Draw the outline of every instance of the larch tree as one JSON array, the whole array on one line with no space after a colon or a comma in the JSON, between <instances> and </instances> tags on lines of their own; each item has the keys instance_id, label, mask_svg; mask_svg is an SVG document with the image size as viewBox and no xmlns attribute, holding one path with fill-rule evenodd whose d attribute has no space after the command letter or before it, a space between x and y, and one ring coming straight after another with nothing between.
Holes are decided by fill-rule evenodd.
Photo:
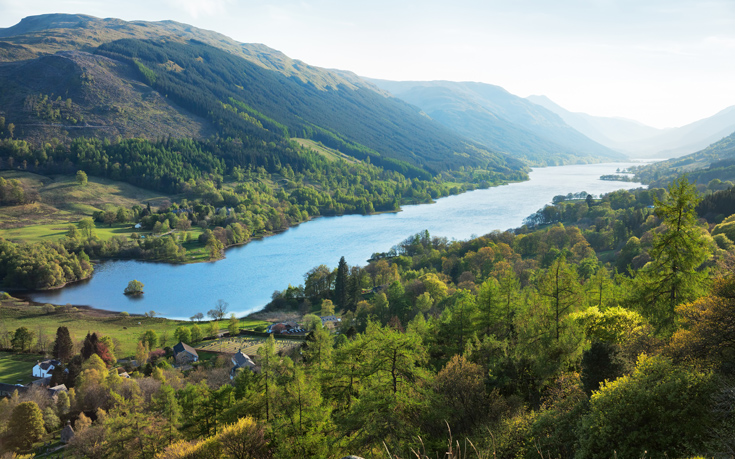
<instances>
[{"instance_id":1,"label":"larch tree","mask_svg":"<svg viewBox=\"0 0 735 459\"><path fill-rule=\"evenodd\" d=\"M547 301L553 329L550 331L558 342L567 325L565 320L567 316L580 308L582 296L578 277L573 267L569 265L564 257L559 257L552 264L546 272L540 277L538 287L540 295Z\"/></svg>"},{"instance_id":2,"label":"larch tree","mask_svg":"<svg viewBox=\"0 0 735 459\"><path fill-rule=\"evenodd\" d=\"M702 230L697 224L695 208L700 200L695 186L688 181L684 176L673 182L668 189L668 193L663 201L655 199L655 212L663 222L663 230L655 234L650 254L651 261L640 270L635 280L633 292L634 298L643 313L661 335L670 335L676 328L676 306L692 301L705 292L708 281L708 271L700 267L710 254Z\"/></svg>"}]
</instances>

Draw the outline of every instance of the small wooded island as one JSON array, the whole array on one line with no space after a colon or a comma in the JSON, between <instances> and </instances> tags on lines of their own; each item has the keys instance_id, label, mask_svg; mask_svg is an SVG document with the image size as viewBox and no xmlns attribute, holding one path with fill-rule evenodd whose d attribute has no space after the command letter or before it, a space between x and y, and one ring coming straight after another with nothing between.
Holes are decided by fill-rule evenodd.
<instances>
[{"instance_id":1,"label":"small wooded island","mask_svg":"<svg viewBox=\"0 0 735 459\"><path fill-rule=\"evenodd\" d=\"M128 284L124 291L124 295L140 295L144 293L143 288L144 288L144 284L137 280L131 280Z\"/></svg>"}]
</instances>

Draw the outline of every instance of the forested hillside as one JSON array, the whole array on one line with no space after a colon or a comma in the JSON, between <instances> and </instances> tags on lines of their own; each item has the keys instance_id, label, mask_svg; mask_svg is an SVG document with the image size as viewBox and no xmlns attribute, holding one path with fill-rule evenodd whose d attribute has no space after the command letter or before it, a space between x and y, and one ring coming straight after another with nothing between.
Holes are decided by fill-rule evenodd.
<instances>
[{"instance_id":1,"label":"forested hillside","mask_svg":"<svg viewBox=\"0 0 735 459\"><path fill-rule=\"evenodd\" d=\"M507 172L522 169L522 163L473 144L421 114L413 107L386 96L375 88L343 72L336 74L299 63L264 47L242 45L220 36L171 23L151 24L81 17L53 16L32 18L0 33L8 45L4 63L0 65L2 115L14 128L14 136L39 144L55 138L63 142L79 136L114 139L118 135L155 139L164 136L202 138L216 133L225 138L247 137L251 141L267 142L294 137L304 137L320 141L347 154L402 173L427 178L443 170L472 166ZM81 28L78 39L72 40L68 30ZM22 60L29 52L36 52L38 59Z\"/></svg>"},{"instance_id":2,"label":"forested hillside","mask_svg":"<svg viewBox=\"0 0 735 459\"><path fill-rule=\"evenodd\" d=\"M463 457L535 458L684 457L726 457L733 446L731 329L734 245L727 234L710 235L709 228L694 214L699 195L685 179L666 189L619 191L601 198L561 200L532 219L540 227L493 233L466 241L449 241L423 232L411 237L364 266L350 266L342 259L335 271L320 265L304 275L304 284L275 292L270 309L333 312L342 316L334 335L312 314L302 318L311 331L303 347L278 353L272 338L254 356L259 371L237 370L231 383L226 373L229 366L213 363L188 373L170 369L162 351L147 352L148 336L142 335L136 358L147 363L126 380L108 370L110 360L109 337L87 336L80 356L59 348L59 355L71 371L53 376L74 389L64 401L51 404L20 394L0 403L0 416L9 447L25 452L33 444L17 437L18 427L8 420L32 412L52 427L70 419L78 432L68 449L79 457L237 457L238 448L247 447L251 458L342 457L351 453L368 458L436 457L450 451ZM177 336L190 341L182 327Z\"/></svg>"},{"instance_id":3,"label":"forested hillside","mask_svg":"<svg viewBox=\"0 0 735 459\"><path fill-rule=\"evenodd\" d=\"M636 174L635 179L653 186L660 186L664 185L676 177L686 174L690 181L694 182L703 187L714 181L718 182L735 181L735 132L698 152L678 158L637 167L632 169Z\"/></svg>"}]
</instances>

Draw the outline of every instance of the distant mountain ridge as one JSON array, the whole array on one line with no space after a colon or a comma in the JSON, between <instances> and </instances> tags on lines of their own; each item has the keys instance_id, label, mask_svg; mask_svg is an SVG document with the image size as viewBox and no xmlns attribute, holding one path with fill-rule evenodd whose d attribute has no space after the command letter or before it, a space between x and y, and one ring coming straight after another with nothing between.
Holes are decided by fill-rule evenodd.
<instances>
[{"instance_id":1,"label":"distant mountain ridge","mask_svg":"<svg viewBox=\"0 0 735 459\"><path fill-rule=\"evenodd\" d=\"M508 153L537 165L548 165L606 160L621 160L626 156L592 140L565 123L561 117L549 110L510 93L501 87L482 83L438 81L391 81L366 78L369 82L418 107L429 116L465 136L490 148Z\"/></svg>"},{"instance_id":2,"label":"distant mountain ridge","mask_svg":"<svg viewBox=\"0 0 735 459\"><path fill-rule=\"evenodd\" d=\"M248 145L258 138L267 143L279 138L304 137L319 141L342 152L412 176L429 177L441 171L464 166L481 167L504 174L526 169L520 161L475 144L422 114L416 108L394 98L351 73L310 66L260 44L241 44L221 34L170 21L149 22L100 19L84 15L51 14L26 18L12 28L0 29L0 108L9 123L15 123L17 135L38 142L80 136L196 137L217 134L231 137L248 136Z\"/></svg>"},{"instance_id":3,"label":"distant mountain ridge","mask_svg":"<svg viewBox=\"0 0 735 459\"><path fill-rule=\"evenodd\" d=\"M677 128L661 129L650 127L636 121L620 118L600 117L567 110L544 96L533 95L526 98L530 101L546 108L557 114L568 124L597 142L636 157L653 158L673 158L698 151L735 132L735 106L728 107L712 116Z\"/></svg>"}]
</instances>

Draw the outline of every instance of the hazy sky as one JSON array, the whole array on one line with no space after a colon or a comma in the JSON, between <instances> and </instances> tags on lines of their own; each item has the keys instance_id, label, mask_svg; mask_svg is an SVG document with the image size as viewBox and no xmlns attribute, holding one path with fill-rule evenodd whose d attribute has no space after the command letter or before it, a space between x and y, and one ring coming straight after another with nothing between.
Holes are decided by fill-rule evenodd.
<instances>
[{"instance_id":1,"label":"hazy sky","mask_svg":"<svg viewBox=\"0 0 735 459\"><path fill-rule=\"evenodd\" d=\"M280 0L138 0L116 1L78 0L0 0L0 27L12 26L25 16L56 12L79 13L130 20L174 20L223 33L239 41L263 43L312 65L349 70L364 76L395 80L433 80L476 81L499 85L519 96L543 93L567 109L598 115L628 117L656 127L679 126L711 115L735 103L735 0L426 0L422 1Z\"/></svg>"}]
</instances>

